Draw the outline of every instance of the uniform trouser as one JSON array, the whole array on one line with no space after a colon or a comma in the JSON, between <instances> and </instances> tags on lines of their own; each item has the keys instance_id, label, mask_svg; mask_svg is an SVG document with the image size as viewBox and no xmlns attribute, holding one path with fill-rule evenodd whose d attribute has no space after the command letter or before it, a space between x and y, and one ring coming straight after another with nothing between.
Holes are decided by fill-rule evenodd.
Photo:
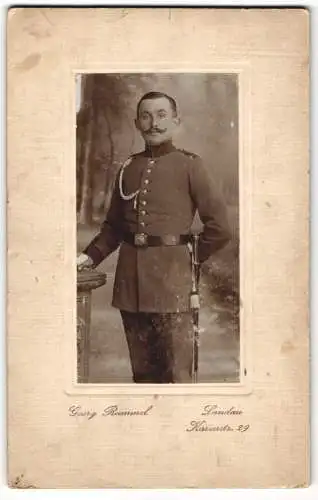
<instances>
[{"instance_id":1,"label":"uniform trouser","mask_svg":"<svg viewBox=\"0 0 318 500\"><path fill-rule=\"evenodd\" d=\"M122 318L129 350L134 382L141 383L191 383L192 358L192 342L193 330L191 313L134 313L121 311Z\"/></svg>"}]
</instances>

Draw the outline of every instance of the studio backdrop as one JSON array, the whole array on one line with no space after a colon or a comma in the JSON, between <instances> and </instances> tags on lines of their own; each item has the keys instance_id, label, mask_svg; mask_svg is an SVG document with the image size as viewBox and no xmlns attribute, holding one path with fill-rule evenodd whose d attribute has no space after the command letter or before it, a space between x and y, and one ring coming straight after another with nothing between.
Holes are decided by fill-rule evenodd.
<instances>
[{"instance_id":1,"label":"studio backdrop","mask_svg":"<svg viewBox=\"0 0 318 500\"><path fill-rule=\"evenodd\" d=\"M160 91L172 96L177 102L181 123L174 143L176 147L200 156L226 203L232 238L228 245L210 257L201 268L199 325L200 329L198 383L231 383L240 381L240 348L239 237L239 180L238 141L239 137L238 98L238 76L234 73L151 73L147 74L111 73L106 74L80 74L76 79L77 121L76 136L77 254L81 252L98 232L108 210L118 171L129 156L144 149L144 143L134 123L137 103L145 92ZM85 303L85 293L78 292L78 335L82 335L86 325L86 341L78 340L78 364L79 382L100 383L132 383L132 378L128 350L119 311L111 306L113 284L118 252L116 250L98 266L97 271L106 277L89 293L91 299ZM196 214L193 224L193 230L200 230L201 222ZM86 376L82 376L81 356L85 356Z\"/></svg>"}]
</instances>

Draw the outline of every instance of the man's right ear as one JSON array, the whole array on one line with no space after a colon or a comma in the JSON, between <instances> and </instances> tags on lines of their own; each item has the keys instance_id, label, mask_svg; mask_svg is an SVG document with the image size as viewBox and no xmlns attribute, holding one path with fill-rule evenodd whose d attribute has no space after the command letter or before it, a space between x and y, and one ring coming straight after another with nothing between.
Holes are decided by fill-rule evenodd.
<instances>
[{"instance_id":1,"label":"man's right ear","mask_svg":"<svg viewBox=\"0 0 318 500\"><path fill-rule=\"evenodd\" d=\"M181 120L179 116L175 116L173 120L175 125L179 127L181 123Z\"/></svg>"},{"instance_id":2,"label":"man's right ear","mask_svg":"<svg viewBox=\"0 0 318 500\"><path fill-rule=\"evenodd\" d=\"M134 121L136 129L139 131L140 131L139 119L138 121L137 117Z\"/></svg>"}]
</instances>

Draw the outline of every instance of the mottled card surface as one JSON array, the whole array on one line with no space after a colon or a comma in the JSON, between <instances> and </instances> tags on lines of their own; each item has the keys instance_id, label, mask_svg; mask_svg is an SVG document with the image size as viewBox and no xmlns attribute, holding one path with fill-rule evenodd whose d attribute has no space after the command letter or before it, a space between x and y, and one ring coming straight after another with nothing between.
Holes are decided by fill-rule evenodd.
<instances>
[{"instance_id":1,"label":"mottled card surface","mask_svg":"<svg viewBox=\"0 0 318 500\"><path fill-rule=\"evenodd\" d=\"M9 485L16 488L222 488L303 487L309 484L308 340L308 181L309 158L308 47L309 14L305 9L57 8L12 8L8 15L8 433ZM136 380L140 347L131 346L142 327L128 328L129 314L150 312L152 329L144 344L151 344L155 368L164 364L161 348L154 340L157 313L165 314L165 331L171 332L181 321L188 295L195 295L195 264L183 231L200 231L208 224L220 236L219 193L228 216L231 241L211 255L200 268L200 308L198 317L191 308L192 379L163 378L156 373L151 380ZM167 126L166 108L158 110L159 122L148 130L149 108L141 115L135 112L142 95L155 91L173 97L177 105ZM107 224L112 224L112 232L103 233L91 255L95 260L95 269L77 272L78 257ZM147 146L146 135L166 134L173 123L179 127L172 143L158 154ZM116 188L123 212L112 209ZM113 221L126 221L122 234L108 214L116 213ZM216 186L211 198L210 181Z\"/></svg>"}]
</instances>

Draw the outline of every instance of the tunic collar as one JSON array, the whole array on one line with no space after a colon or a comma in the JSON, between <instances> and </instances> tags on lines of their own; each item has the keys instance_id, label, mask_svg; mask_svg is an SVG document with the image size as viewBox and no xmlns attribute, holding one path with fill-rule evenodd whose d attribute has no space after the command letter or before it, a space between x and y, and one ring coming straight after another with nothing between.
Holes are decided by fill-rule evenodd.
<instances>
[{"instance_id":1,"label":"tunic collar","mask_svg":"<svg viewBox=\"0 0 318 500\"><path fill-rule=\"evenodd\" d=\"M153 158L162 156L170 153L177 150L176 149L175 147L172 143L172 141L168 141L156 146L146 145L146 147L144 153L146 157L151 157Z\"/></svg>"}]
</instances>

